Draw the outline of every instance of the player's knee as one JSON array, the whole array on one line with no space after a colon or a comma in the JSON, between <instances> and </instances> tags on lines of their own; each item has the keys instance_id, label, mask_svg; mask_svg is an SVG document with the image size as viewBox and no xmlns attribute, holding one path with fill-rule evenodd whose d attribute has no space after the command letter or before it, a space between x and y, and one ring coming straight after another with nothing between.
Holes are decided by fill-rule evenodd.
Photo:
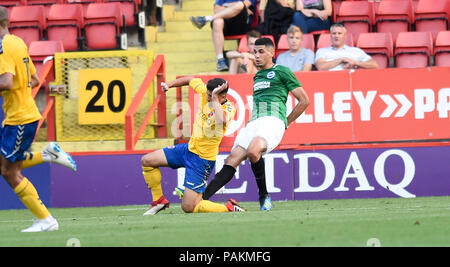
<instances>
[{"instance_id":1,"label":"player's knee","mask_svg":"<svg viewBox=\"0 0 450 267\"><path fill-rule=\"evenodd\" d=\"M255 150L248 150L247 155L248 158L251 163L255 163L255 162L259 161L260 157L261 157L261 153L259 151Z\"/></svg>"},{"instance_id":2,"label":"player's knee","mask_svg":"<svg viewBox=\"0 0 450 267\"><path fill-rule=\"evenodd\" d=\"M8 184L13 185L17 180L19 175L18 174L16 171L12 170L2 167L1 170L1 174L7 182Z\"/></svg>"},{"instance_id":3,"label":"player's knee","mask_svg":"<svg viewBox=\"0 0 450 267\"><path fill-rule=\"evenodd\" d=\"M216 18L218 19L214 19L212 23L212 26L214 30L219 30L223 29L224 25L224 20L221 18Z\"/></svg>"},{"instance_id":4,"label":"player's knee","mask_svg":"<svg viewBox=\"0 0 450 267\"><path fill-rule=\"evenodd\" d=\"M234 9L238 11L240 11L245 8L245 6L244 1L241 1L236 3L231 7Z\"/></svg>"},{"instance_id":5,"label":"player's knee","mask_svg":"<svg viewBox=\"0 0 450 267\"><path fill-rule=\"evenodd\" d=\"M144 155L141 159L141 165L145 167L154 167L155 163L151 155Z\"/></svg>"},{"instance_id":6,"label":"player's knee","mask_svg":"<svg viewBox=\"0 0 450 267\"><path fill-rule=\"evenodd\" d=\"M10 170L2 166L1 169L1 174L4 178L8 180L8 178L12 177L13 176L13 172Z\"/></svg>"},{"instance_id":7,"label":"player's knee","mask_svg":"<svg viewBox=\"0 0 450 267\"><path fill-rule=\"evenodd\" d=\"M192 213L194 211L195 207L196 206L192 203L182 203L181 206L182 210L186 213Z\"/></svg>"},{"instance_id":8,"label":"player's knee","mask_svg":"<svg viewBox=\"0 0 450 267\"><path fill-rule=\"evenodd\" d=\"M225 165L227 165L231 166L235 168L239 165L241 161L240 160L233 157L228 156L225 160Z\"/></svg>"},{"instance_id":9,"label":"player's knee","mask_svg":"<svg viewBox=\"0 0 450 267\"><path fill-rule=\"evenodd\" d=\"M225 164L228 165L232 165L232 161L233 162L231 158L228 156L225 160Z\"/></svg>"}]
</instances>

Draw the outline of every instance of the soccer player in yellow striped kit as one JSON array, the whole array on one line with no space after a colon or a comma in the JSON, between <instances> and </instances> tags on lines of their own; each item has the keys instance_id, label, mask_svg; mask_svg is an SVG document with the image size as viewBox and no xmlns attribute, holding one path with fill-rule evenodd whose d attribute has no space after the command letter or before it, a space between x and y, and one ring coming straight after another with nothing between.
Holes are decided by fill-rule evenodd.
<instances>
[{"instance_id":1,"label":"soccer player in yellow striped kit","mask_svg":"<svg viewBox=\"0 0 450 267\"><path fill-rule=\"evenodd\" d=\"M9 24L7 10L0 6L0 91L4 100L3 108L5 115L0 133L0 164L1 174L23 203L37 218L32 226L21 231L30 232L53 231L59 229L59 224L52 216L40 199L38 194L32 183L21 174L21 169L45 162L54 162L76 170L76 166L71 157L59 148L56 143L51 143L42 152L36 153L28 152L36 133L38 122L42 117L31 94L31 88L39 85L39 79L32 61L28 53L28 49L23 40L16 36L9 34L8 28Z\"/></svg>"},{"instance_id":2,"label":"soccer player in yellow striped kit","mask_svg":"<svg viewBox=\"0 0 450 267\"><path fill-rule=\"evenodd\" d=\"M227 100L228 83L224 79L218 78L210 79L206 86L200 78L188 77L183 77L167 83L162 83L162 87L165 92L170 88L188 85L201 97L195 119L192 135L188 144L180 144L155 151L143 156L141 161L143 170L143 175L152 194L153 202L144 215L153 215L170 206L169 202L163 195L161 184L161 173L158 167L186 168L184 185L185 189L181 205L182 210L187 213L230 212L245 211L234 199L230 199L226 205L217 203L202 199L202 195L206 187L206 182L214 166L220 143L232 118L237 111L231 102Z\"/></svg>"}]
</instances>

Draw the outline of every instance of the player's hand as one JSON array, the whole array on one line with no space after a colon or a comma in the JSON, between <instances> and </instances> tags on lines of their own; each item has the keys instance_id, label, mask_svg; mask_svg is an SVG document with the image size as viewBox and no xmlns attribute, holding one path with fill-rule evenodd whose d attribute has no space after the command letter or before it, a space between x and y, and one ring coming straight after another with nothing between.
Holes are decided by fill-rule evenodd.
<instances>
[{"instance_id":1,"label":"player's hand","mask_svg":"<svg viewBox=\"0 0 450 267\"><path fill-rule=\"evenodd\" d=\"M227 88L228 88L228 83L226 82L224 83L221 85L220 85L213 90L212 94L214 95L218 95L224 90Z\"/></svg>"},{"instance_id":2,"label":"player's hand","mask_svg":"<svg viewBox=\"0 0 450 267\"><path fill-rule=\"evenodd\" d=\"M161 88L164 93L168 91L169 89L168 85L164 82L161 82Z\"/></svg>"}]
</instances>

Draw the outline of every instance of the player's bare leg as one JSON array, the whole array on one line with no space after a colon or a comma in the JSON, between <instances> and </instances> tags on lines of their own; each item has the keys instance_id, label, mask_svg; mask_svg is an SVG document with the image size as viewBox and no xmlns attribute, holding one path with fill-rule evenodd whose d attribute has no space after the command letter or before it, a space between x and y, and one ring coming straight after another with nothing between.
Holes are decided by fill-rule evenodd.
<instances>
[{"instance_id":1,"label":"player's bare leg","mask_svg":"<svg viewBox=\"0 0 450 267\"><path fill-rule=\"evenodd\" d=\"M156 168L160 167L164 167L168 166L168 163L164 152L162 148L158 150L154 151L145 155L141 158L141 162L142 166L147 167L152 167Z\"/></svg>"},{"instance_id":2,"label":"player's bare leg","mask_svg":"<svg viewBox=\"0 0 450 267\"><path fill-rule=\"evenodd\" d=\"M202 199L202 194L194 191L188 188L185 188L184 193L184 194L181 205L182 210L187 213L193 213L195 208Z\"/></svg>"}]
</instances>

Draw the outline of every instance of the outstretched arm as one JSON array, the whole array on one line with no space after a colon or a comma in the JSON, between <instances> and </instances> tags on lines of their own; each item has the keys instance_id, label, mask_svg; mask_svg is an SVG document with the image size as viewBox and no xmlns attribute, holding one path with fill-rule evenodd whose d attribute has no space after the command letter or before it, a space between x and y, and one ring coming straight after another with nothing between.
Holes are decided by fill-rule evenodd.
<instances>
[{"instance_id":1,"label":"outstretched arm","mask_svg":"<svg viewBox=\"0 0 450 267\"><path fill-rule=\"evenodd\" d=\"M185 76L187 77L182 77L166 83L167 82L162 82L161 85L163 92L166 92L170 89L168 88L177 87L188 85L189 85L190 81L195 78L191 76Z\"/></svg>"},{"instance_id":2,"label":"outstretched arm","mask_svg":"<svg viewBox=\"0 0 450 267\"><path fill-rule=\"evenodd\" d=\"M287 120L287 124L288 126L298 118L305 110L309 105L310 101L303 87L298 87L291 91L291 92L298 101L298 103L289 115L288 114Z\"/></svg>"}]
</instances>

